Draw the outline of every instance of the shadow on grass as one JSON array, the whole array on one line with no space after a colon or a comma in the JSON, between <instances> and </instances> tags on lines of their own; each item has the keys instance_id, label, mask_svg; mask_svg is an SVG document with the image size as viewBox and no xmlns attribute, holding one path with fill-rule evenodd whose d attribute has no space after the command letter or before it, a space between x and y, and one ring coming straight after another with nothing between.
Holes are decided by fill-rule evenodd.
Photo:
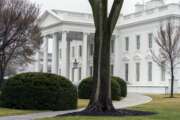
<instances>
[{"instance_id":1,"label":"shadow on grass","mask_svg":"<svg viewBox=\"0 0 180 120\"><path fill-rule=\"evenodd\" d=\"M159 113L151 112L143 111L131 110L123 109L119 109L114 112L91 112L83 111L70 113L56 116L56 117L73 116L110 116L117 117L115 116L119 117L118 116L122 117L131 116L145 116L158 114Z\"/></svg>"}]
</instances>

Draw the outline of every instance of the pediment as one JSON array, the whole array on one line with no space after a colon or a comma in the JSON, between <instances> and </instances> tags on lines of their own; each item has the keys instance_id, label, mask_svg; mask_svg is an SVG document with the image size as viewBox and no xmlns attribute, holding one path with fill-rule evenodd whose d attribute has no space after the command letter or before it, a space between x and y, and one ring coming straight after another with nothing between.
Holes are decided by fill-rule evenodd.
<instances>
[{"instance_id":1,"label":"pediment","mask_svg":"<svg viewBox=\"0 0 180 120\"><path fill-rule=\"evenodd\" d=\"M145 59L150 60L152 60L152 56L150 54L146 56Z\"/></svg>"},{"instance_id":2,"label":"pediment","mask_svg":"<svg viewBox=\"0 0 180 120\"><path fill-rule=\"evenodd\" d=\"M40 18L39 24L40 28L42 28L50 26L57 24L61 22L60 18L59 18L53 14L52 14L49 12L45 12Z\"/></svg>"},{"instance_id":3,"label":"pediment","mask_svg":"<svg viewBox=\"0 0 180 120\"><path fill-rule=\"evenodd\" d=\"M130 61L130 57L127 55L125 55L122 59L122 61Z\"/></svg>"},{"instance_id":4,"label":"pediment","mask_svg":"<svg viewBox=\"0 0 180 120\"><path fill-rule=\"evenodd\" d=\"M141 54L138 53L137 52L133 58L134 60L139 61L142 59L142 58Z\"/></svg>"}]
</instances>

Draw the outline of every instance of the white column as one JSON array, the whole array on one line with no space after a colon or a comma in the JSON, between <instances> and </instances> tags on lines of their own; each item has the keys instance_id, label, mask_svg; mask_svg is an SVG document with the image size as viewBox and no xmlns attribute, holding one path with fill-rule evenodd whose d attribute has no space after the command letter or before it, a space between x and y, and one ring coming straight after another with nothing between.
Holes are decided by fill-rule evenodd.
<instances>
[{"instance_id":1,"label":"white column","mask_svg":"<svg viewBox=\"0 0 180 120\"><path fill-rule=\"evenodd\" d=\"M124 70L121 69L124 67L120 66L125 64L121 64L122 59L121 56L122 58L121 53L122 50L121 50L123 43L122 45L122 41L120 37L121 36L116 35L115 37L114 46L114 62L115 60L114 65L114 76L124 77L120 75L124 75L123 72L124 74Z\"/></svg>"},{"instance_id":2,"label":"white column","mask_svg":"<svg viewBox=\"0 0 180 120\"><path fill-rule=\"evenodd\" d=\"M53 39L52 50L52 73L57 74L58 74L58 69L59 61L58 63L59 59L58 61L59 55L59 43L57 37L57 33L55 33L54 35L53 33L53 37L52 41Z\"/></svg>"},{"instance_id":3,"label":"white column","mask_svg":"<svg viewBox=\"0 0 180 120\"><path fill-rule=\"evenodd\" d=\"M46 35L44 38L44 48L43 61L43 72L46 73L48 72L48 38Z\"/></svg>"},{"instance_id":4,"label":"white column","mask_svg":"<svg viewBox=\"0 0 180 120\"><path fill-rule=\"evenodd\" d=\"M38 50L36 54L36 64L35 62L36 66L35 64L35 70L36 72L40 72L40 50Z\"/></svg>"},{"instance_id":5,"label":"white column","mask_svg":"<svg viewBox=\"0 0 180 120\"><path fill-rule=\"evenodd\" d=\"M87 51L88 47L88 35L89 34L85 33L83 35L83 54L82 67L82 79L86 78L87 76L87 69L88 59L87 61L88 55Z\"/></svg>"},{"instance_id":6,"label":"white column","mask_svg":"<svg viewBox=\"0 0 180 120\"><path fill-rule=\"evenodd\" d=\"M62 67L61 71L62 75L63 76L67 78L69 78L68 73L69 75L68 70L68 51L67 53L68 49L67 51L68 47L67 34L66 30L65 32L64 30L62 33L62 43L61 41L62 45L62 51L61 49L62 53L61 51L62 57Z\"/></svg>"}]
</instances>

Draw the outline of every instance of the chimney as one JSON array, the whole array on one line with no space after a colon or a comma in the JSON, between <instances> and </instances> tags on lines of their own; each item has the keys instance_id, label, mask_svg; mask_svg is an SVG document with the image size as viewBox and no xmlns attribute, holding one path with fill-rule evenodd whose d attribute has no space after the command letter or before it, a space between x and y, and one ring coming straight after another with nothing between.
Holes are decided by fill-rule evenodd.
<instances>
[{"instance_id":1,"label":"chimney","mask_svg":"<svg viewBox=\"0 0 180 120\"><path fill-rule=\"evenodd\" d=\"M151 1L146 2L146 9L150 9L158 7L165 5L164 0L149 0Z\"/></svg>"},{"instance_id":2,"label":"chimney","mask_svg":"<svg viewBox=\"0 0 180 120\"><path fill-rule=\"evenodd\" d=\"M139 12L144 11L144 5L138 2L138 3L135 4L135 12Z\"/></svg>"}]
</instances>

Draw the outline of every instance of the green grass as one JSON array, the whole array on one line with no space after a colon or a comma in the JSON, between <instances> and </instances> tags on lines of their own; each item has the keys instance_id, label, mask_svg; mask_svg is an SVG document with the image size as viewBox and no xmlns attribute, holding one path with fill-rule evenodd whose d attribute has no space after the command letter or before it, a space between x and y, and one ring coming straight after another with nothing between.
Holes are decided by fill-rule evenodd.
<instances>
[{"instance_id":1,"label":"green grass","mask_svg":"<svg viewBox=\"0 0 180 120\"><path fill-rule=\"evenodd\" d=\"M34 111L26 110L22 110L12 109L4 108L0 108L0 116L6 116L19 115L31 113Z\"/></svg>"},{"instance_id":2,"label":"green grass","mask_svg":"<svg viewBox=\"0 0 180 120\"><path fill-rule=\"evenodd\" d=\"M64 117L58 117L52 118L40 119L43 120L180 120L180 95L176 95L176 98L166 98L165 96L161 95L151 95L151 96L153 99L153 101L149 103L144 105L140 105L129 109L139 110L146 111L151 111L156 112L159 114L148 116L130 117L95 117L82 116ZM87 105L85 100L80 100L79 106Z\"/></svg>"},{"instance_id":3,"label":"green grass","mask_svg":"<svg viewBox=\"0 0 180 120\"><path fill-rule=\"evenodd\" d=\"M36 112L40 112L39 111L25 110L12 109L8 108L1 108L0 106L0 116L6 116L19 115L28 114ZM88 102L88 100L84 100L82 99L80 100L79 100L78 104L78 108L81 108L87 106Z\"/></svg>"},{"instance_id":4,"label":"green grass","mask_svg":"<svg viewBox=\"0 0 180 120\"><path fill-rule=\"evenodd\" d=\"M83 99L79 99L78 102L78 108L82 108L87 106L89 101L90 100Z\"/></svg>"}]
</instances>

